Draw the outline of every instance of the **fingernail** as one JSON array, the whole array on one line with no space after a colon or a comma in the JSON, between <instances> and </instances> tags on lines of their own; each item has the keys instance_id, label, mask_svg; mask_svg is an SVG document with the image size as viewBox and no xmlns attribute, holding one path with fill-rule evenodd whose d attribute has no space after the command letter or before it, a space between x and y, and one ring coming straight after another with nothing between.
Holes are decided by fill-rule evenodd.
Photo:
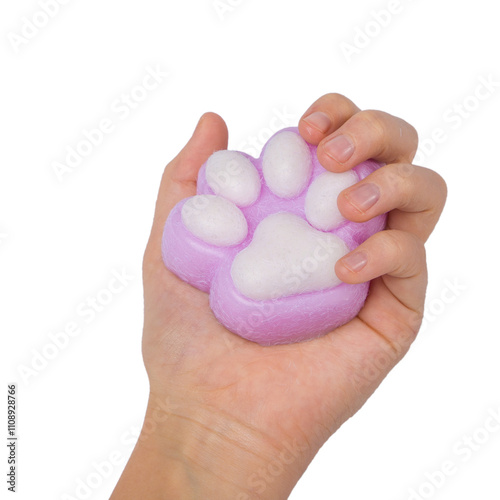
<instances>
[{"instance_id":1,"label":"fingernail","mask_svg":"<svg viewBox=\"0 0 500 500\"><path fill-rule=\"evenodd\" d=\"M307 124L318 130L323 133L326 133L329 129L331 125L331 121L328 115L322 112L318 111L319 112L314 112L303 119Z\"/></svg>"},{"instance_id":2,"label":"fingernail","mask_svg":"<svg viewBox=\"0 0 500 500\"><path fill-rule=\"evenodd\" d=\"M350 139L350 138L344 135L340 135L328 141L324 144L324 148L327 155L340 163L346 162L352 155L354 151L354 145Z\"/></svg>"},{"instance_id":3,"label":"fingernail","mask_svg":"<svg viewBox=\"0 0 500 500\"><path fill-rule=\"evenodd\" d=\"M365 212L375 204L379 200L380 196L380 191L379 187L375 184L371 183L366 183L355 187L350 190L346 192L346 198L355 208L361 212Z\"/></svg>"},{"instance_id":4,"label":"fingernail","mask_svg":"<svg viewBox=\"0 0 500 500\"><path fill-rule=\"evenodd\" d=\"M341 259L341 263L346 267L352 272L359 272L363 268L364 268L367 263L367 258L365 252L356 252L349 254Z\"/></svg>"}]
</instances>

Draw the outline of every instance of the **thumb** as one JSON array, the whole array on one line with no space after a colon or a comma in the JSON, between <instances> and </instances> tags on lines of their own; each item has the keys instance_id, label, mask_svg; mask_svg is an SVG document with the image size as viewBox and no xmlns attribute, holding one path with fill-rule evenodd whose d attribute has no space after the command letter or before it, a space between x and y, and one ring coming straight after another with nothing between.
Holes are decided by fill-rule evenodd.
<instances>
[{"instance_id":1,"label":"thumb","mask_svg":"<svg viewBox=\"0 0 500 500\"><path fill-rule=\"evenodd\" d=\"M227 127L224 121L219 115L210 112L202 115L191 138L186 145L174 159L166 166L161 181L155 211L151 235L149 240L148 247L157 258L161 258L160 247L164 224L171 210L178 202L187 197L195 195L198 172L203 164L213 152L227 148L228 140L228 134Z\"/></svg>"}]
</instances>

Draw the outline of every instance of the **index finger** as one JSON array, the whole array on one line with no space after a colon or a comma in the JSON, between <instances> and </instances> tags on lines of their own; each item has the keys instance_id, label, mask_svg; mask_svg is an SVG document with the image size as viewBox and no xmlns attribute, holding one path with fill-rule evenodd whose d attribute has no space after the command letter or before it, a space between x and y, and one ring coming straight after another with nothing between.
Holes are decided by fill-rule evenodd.
<instances>
[{"instance_id":1,"label":"index finger","mask_svg":"<svg viewBox=\"0 0 500 500\"><path fill-rule=\"evenodd\" d=\"M304 139L313 144L318 144L317 154L319 161L326 169L337 172L343 172L370 158L386 163L411 163L417 150L418 142L418 135L414 127L402 119L381 111L371 110L361 111L350 100L338 94L327 94L314 103L299 121L299 130Z\"/></svg>"}]
</instances>

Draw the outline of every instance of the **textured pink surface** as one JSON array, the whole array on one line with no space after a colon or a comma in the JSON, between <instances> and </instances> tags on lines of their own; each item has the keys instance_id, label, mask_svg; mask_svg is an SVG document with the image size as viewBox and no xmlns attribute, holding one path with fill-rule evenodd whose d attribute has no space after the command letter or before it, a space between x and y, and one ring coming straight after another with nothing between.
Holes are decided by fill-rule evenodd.
<instances>
[{"instance_id":1,"label":"textured pink surface","mask_svg":"<svg viewBox=\"0 0 500 500\"><path fill-rule=\"evenodd\" d=\"M247 220L249 229L247 237L241 244L231 247L216 247L202 241L187 230L181 220L181 209L186 200L182 200L174 208L166 221L162 243L162 254L165 265L182 279L201 290L210 293L210 304L215 316L225 327L243 337L264 345L282 344L310 339L324 334L352 319L360 311L368 292L369 284L350 285L342 283L334 288L270 300L260 301L251 300L239 293L233 283L230 273L232 262L236 254L248 245L259 222L269 215L278 212L287 212L295 214L305 219L304 204L307 189L298 197L288 200L275 196L265 184L262 174L262 153L259 160L245 154L256 167L261 177L262 189L259 199L252 205L241 209ZM351 250L376 232L384 229L386 216L382 215L364 223L346 221L330 232L342 238ZM380 166L377 162L369 160L353 168L361 180ZM198 175L197 194L214 194L206 182L204 164ZM325 170L317 161L316 146L308 145L313 161L313 172L310 182ZM288 130L298 134L298 128L288 128L276 133Z\"/></svg>"}]
</instances>

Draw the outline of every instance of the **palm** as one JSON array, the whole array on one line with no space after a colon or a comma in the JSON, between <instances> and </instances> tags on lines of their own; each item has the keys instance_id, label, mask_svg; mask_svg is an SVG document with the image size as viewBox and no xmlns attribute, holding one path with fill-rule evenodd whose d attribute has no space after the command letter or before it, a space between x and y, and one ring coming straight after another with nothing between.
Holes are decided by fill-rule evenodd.
<instances>
[{"instance_id":1,"label":"palm","mask_svg":"<svg viewBox=\"0 0 500 500\"><path fill-rule=\"evenodd\" d=\"M308 342L270 347L264 347L241 338L230 332L215 319L208 304L208 295L183 282L165 268L160 260L145 275L146 318L143 351L150 378L162 394L171 394L178 379L188 386L196 388L197 404L207 406L213 411L223 413L233 420L260 430L264 436L272 436L272 440L278 443L297 435L302 436L316 451L332 432L357 410L380 382L387 368L377 373L377 365L369 366L370 372L363 373L367 353L385 353L385 362L393 366L405 352L411 341L397 351L376 332L391 330L390 326L380 322L374 329L369 324L370 313L380 302L386 304L388 312L397 307L396 300L380 278L373 285L374 290L359 317L331 333ZM409 318L402 317L397 321L400 325Z\"/></svg>"}]
</instances>

